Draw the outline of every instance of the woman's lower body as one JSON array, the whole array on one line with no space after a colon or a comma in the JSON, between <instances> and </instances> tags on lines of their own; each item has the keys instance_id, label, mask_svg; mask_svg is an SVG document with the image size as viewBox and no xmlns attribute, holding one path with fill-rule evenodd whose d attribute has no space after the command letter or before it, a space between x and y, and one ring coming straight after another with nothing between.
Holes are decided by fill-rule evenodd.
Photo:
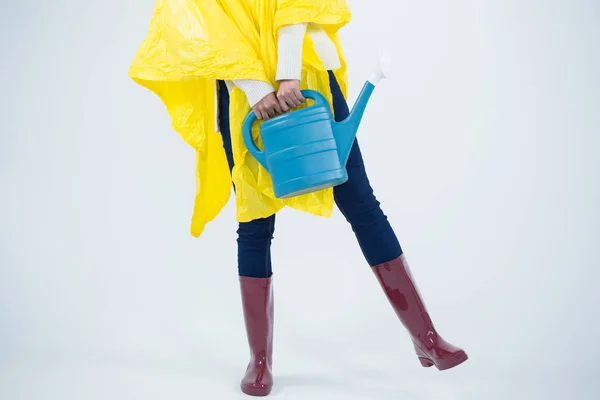
<instances>
[{"instance_id":1,"label":"woman's lower body","mask_svg":"<svg viewBox=\"0 0 600 400\"><path fill-rule=\"evenodd\" d=\"M465 361L468 357L463 350L446 342L437 334L418 290L413 280L401 246L369 183L359 146L355 139L347 163L348 181L334 188L334 197L336 204L352 228L367 262L375 274L395 312L411 336L418 358L423 366L428 367L435 365L440 370L449 369ZM242 381L242 391L252 395L268 395L272 387L273 302L271 253L270 249L275 227L275 215L238 225L238 268L245 321L252 358ZM224 82L219 82L219 122L230 169L234 168L229 127L229 94ZM348 106L334 75L329 72L335 120L344 120L349 114Z\"/></svg>"}]
</instances>

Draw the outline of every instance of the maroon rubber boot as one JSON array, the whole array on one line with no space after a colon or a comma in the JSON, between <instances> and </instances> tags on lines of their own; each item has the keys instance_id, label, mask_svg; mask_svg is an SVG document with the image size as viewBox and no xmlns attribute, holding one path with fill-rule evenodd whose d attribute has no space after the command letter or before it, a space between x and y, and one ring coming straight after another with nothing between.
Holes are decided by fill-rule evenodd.
<instances>
[{"instance_id":1,"label":"maroon rubber boot","mask_svg":"<svg viewBox=\"0 0 600 400\"><path fill-rule=\"evenodd\" d=\"M241 382L241 390L248 395L257 396L266 396L270 394L273 385L272 370L273 324L274 309L273 302L272 278L256 278L239 276L244 316L251 358L244 377Z\"/></svg>"},{"instance_id":2,"label":"maroon rubber boot","mask_svg":"<svg viewBox=\"0 0 600 400\"><path fill-rule=\"evenodd\" d=\"M447 342L438 334L428 313L418 289L414 282L404 255L393 260L376 266L372 268L395 312L411 336L419 360L424 367L430 367L434 365L440 370L450 369L466 361L468 357L465 351Z\"/></svg>"}]
</instances>

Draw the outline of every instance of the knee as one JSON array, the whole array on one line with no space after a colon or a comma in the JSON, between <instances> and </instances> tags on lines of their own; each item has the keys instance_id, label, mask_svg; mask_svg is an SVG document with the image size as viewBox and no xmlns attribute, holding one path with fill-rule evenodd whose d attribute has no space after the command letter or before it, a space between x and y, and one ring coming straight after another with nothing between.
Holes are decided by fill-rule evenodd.
<instances>
[{"instance_id":1,"label":"knee","mask_svg":"<svg viewBox=\"0 0 600 400\"><path fill-rule=\"evenodd\" d=\"M371 196L367 199L362 199L365 201L360 201L353 203L347 203L342 207L339 202L337 206L355 231L363 230L387 221L387 217L384 213L380 206L380 204L374 196Z\"/></svg>"},{"instance_id":2,"label":"knee","mask_svg":"<svg viewBox=\"0 0 600 400\"><path fill-rule=\"evenodd\" d=\"M238 234L238 241L249 242L270 242L273 238L275 217L274 215L269 217L254 220L249 222L239 223Z\"/></svg>"},{"instance_id":3,"label":"knee","mask_svg":"<svg viewBox=\"0 0 600 400\"><path fill-rule=\"evenodd\" d=\"M354 184L344 188L340 187L335 192L335 200L338 207L346 219L351 225L354 231L362 230L378 224L387 221L387 217L383 212L381 208L380 203L375 196L374 192L365 176L359 182L355 181Z\"/></svg>"}]
</instances>

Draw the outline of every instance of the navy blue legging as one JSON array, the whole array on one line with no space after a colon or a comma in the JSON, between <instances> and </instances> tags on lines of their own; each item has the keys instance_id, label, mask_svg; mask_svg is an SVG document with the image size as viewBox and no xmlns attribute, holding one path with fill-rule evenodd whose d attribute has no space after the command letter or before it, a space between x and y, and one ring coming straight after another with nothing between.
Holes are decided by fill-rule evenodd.
<instances>
[{"instance_id":1,"label":"navy blue legging","mask_svg":"<svg viewBox=\"0 0 600 400\"><path fill-rule=\"evenodd\" d=\"M355 139L347 163L348 181L334 188L334 196L336 204L351 226L357 238L363 254L371 267L399 257L403 253L399 242L370 186L357 140ZM238 232L238 272L240 276L266 278L272 275L271 255L270 251L275 225L275 215L239 224ZM224 82L219 81L219 121L225 150L231 170L234 164L231 144L229 118L229 94ZM333 73L330 70L329 74L335 121L344 120L349 114L349 108Z\"/></svg>"}]
</instances>

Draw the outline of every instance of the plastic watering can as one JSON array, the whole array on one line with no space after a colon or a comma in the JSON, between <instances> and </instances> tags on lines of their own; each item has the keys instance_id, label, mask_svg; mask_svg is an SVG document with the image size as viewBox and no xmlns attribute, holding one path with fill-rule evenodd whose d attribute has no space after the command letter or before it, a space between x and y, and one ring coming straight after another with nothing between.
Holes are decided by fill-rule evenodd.
<instances>
[{"instance_id":1,"label":"plastic watering can","mask_svg":"<svg viewBox=\"0 0 600 400\"><path fill-rule=\"evenodd\" d=\"M330 106L324 96L314 90L301 90L305 98L314 100L314 105L281 115L266 121L260 125L260 133L264 146L263 151L258 148L252 137L252 126L256 119L255 113L251 111L246 118L243 125L243 138L249 151L270 174L274 189L274 193L277 198L288 198L339 185L347 181L348 177L345 166L361 120L369 99L375 87L381 79L389 77L389 60L382 58L378 69L365 83L359 96L350 114L345 120L338 122L334 120Z\"/></svg>"}]
</instances>

